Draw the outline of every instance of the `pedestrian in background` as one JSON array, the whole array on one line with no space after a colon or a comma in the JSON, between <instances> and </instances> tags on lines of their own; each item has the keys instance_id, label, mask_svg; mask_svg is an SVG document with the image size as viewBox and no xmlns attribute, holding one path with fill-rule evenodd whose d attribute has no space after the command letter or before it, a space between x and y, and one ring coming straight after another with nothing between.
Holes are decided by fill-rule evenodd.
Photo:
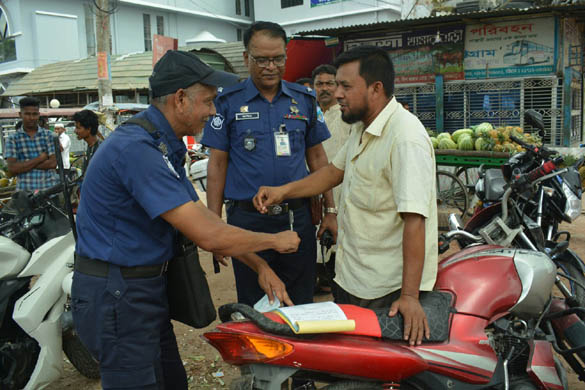
<instances>
[{"instance_id":1,"label":"pedestrian in background","mask_svg":"<svg viewBox=\"0 0 585 390\"><path fill-rule=\"evenodd\" d=\"M84 176L90 162L96 152L102 141L98 137L99 132L98 131L99 125L98 116L92 111L87 109L75 113L72 118L75 123L75 132L79 140L85 141L87 145L82 168L82 175Z\"/></svg>"},{"instance_id":2,"label":"pedestrian in background","mask_svg":"<svg viewBox=\"0 0 585 390\"><path fill-rule=\"evenodd\" d=\"M52 133L39 125L40 113L40 101L33 97L26 97L19 100L20 110L19 115L22 121L22 127L16 130L14 134L10 135L6 141L6 148L4 156L10 173L17 176L17 190L40 190L49 188L58 184L59 179L55 170L56 164L55 146Z\"/></svg>"},{"instance_id":3,"label":"pedestrian in background","mask_svg":"<svg viewBox=\"0 0 585 390\"><path fill-rule=\"evenodd\" d=\"M69 154L70 154L71 141L70 137L66 134L66 130L63 124L57 123L55 126L55 133L58 134L63 164L63 168L66 170L70 170L70 158Z\"/></svg>"}]
</instances>

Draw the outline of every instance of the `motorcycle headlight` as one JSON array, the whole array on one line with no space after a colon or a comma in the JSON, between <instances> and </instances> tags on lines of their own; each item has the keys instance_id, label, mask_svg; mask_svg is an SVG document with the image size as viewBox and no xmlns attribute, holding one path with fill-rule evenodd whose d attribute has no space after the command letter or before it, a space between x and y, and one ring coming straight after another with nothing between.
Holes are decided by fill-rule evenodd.
<instances>
[{"instance_id":1,"label":"motorcycle headlight","mask_svg":"<svg viewBox=\"0 0 585 390\"><path fill-rule=\"evenodd\" d=\"M563 181L562 188L563 192L566 198L566 201L564 213L572 222L580 215L581 211L581 205L582 207L581 201L571 190L567 184Z\"/></svg>"}]
</instances>

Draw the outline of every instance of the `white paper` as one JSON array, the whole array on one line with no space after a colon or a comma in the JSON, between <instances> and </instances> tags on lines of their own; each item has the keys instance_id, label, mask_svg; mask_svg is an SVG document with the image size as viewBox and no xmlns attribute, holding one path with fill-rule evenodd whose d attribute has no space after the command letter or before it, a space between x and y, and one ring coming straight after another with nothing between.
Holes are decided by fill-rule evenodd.
<instances>
[{"instance_id":1,"label":"white paper","mask_svg":"<svg viewBox=\"0 0 585 390\"><path fill-rule=\"evenodd\" d=\"M338 305L333 302L322 302L320 303L316 303L279 308L278 310L286 316L292 324L296 324L299 321L323 321L348 320L345 314Z\"/></svg>"},{"instance_id":2,"label":"white paper","mask_svg":"<svg viewBox=\"0 0 585 390\"><path fill-rule=\"evenodd\" d=\"M265 312L269 312L274 310L280 307L280 302L274 293L274 300L272 304L269 303L269 299L266 293L254 306L254 308L256 311L264 313Z\"/></svg>"}]
</instances>

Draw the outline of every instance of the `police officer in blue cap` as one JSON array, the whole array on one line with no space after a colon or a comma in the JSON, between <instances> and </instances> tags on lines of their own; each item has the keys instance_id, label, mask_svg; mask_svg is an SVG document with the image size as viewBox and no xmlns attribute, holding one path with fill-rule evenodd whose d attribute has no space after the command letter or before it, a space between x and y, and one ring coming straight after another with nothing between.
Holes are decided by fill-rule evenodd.
<instances>
[{"instance_id":1,"label":"police officer in blue cap","mask_svg":"<svg viewBox=\"0 0 585 390\"><path fill-rule=\"evenodd\" d=\"M285 283L290 296L295 305L313 302L316 253L315 228L311 221L308 199L288 199L271 209L269 215L261 215L254 207L252 199L261 185L281 185L307 176L307 166L313 172L329 162L320 142L330 137L322 115L317 112L314 92L310 88L282 80L286 59L286 33L278 24L267 22L256 22L244 33L244 60L250 72L250 78L240 84L223 89L216 98L217 113L205 127L202 143L212 149L208 168L208 181L207 200L209 209L221 216L224 199L227 200L227 220L229 224L260 232L276 232L288 227L298 232L302 240L298 252L284 255L271 250L259 253ZM256 281L253 270L240 261L233 261L239 303L253 305L265 294ZM325 194L326 213L319 234L326 229L337 232L336 211L330 191Z\"/></svg>"},{"instance_id":2,"label":"police officer in blue cap","mask_svg":"<svg viewBox=\"0 0 585 390\"><path fill-rule=\"evenodd\" d=\"M205 250L239 257L258 273L259 282L267 292L273 292L290 304L284 285L262 259L249 253L271 249L288 254L297 250L299 239L296 233L287 231L276 234L259 234L227 225L201 203L185 173L183 162L186 150L181 137L199 133L209 118L215 114L214 100L218 86L231 85L237 81L234 75L213 70L192 53L168 51L156 65L151 76L152 105L144 112L135 117L149 122L155 130L148 132L144 126L129 124L119 127L99 148L88 167L77 215L77 241L72 293L74 323L82 341L100 363L103 389L187 389L187 380L169 317L165 273L167 262L172 258L177 229Z\"/></svg>"}]
</instances>

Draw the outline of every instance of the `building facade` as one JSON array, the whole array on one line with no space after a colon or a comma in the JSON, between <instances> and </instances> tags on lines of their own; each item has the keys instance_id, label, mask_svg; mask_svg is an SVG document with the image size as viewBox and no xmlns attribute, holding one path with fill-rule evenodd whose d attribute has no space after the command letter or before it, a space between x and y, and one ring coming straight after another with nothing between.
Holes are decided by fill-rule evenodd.
<instances>
[{"instance_id":1,"label":"building facade","mask_svg":"<svg viewBox=\"0 0 585 390\"><path fill-rule=\"evenodd\" d=\"M286 31L288 35L293 35L299 32L321 29L345 27L355 25L361 25L396 20L401 18L403 1L398 0L270 0L255 0L255 20L264 20L279 23ZM408 0L405 2L405 10L408 6Z\"/></svg>"},{"instance_id":2,"label":"building facade","mask_svg":"<svg viewBox=\"0 0 585 390\"><path fill-rule=\"evenodd\" d=\"M0 48L0 91L4 90L11 81L42 65L63 61L82 59L96 54L96 27L95 22L98 2L93 0L0 0L0 25L2 33ZM186 41L203 31L207 31L220 39L227 41L236 41L253 20L253 4L248 0L231 1L189 0L110 0L110 9L111 51L112 55L151 51L154 33L179 39L179 46L186 46Z\"/></svg>"}]
</instances>

